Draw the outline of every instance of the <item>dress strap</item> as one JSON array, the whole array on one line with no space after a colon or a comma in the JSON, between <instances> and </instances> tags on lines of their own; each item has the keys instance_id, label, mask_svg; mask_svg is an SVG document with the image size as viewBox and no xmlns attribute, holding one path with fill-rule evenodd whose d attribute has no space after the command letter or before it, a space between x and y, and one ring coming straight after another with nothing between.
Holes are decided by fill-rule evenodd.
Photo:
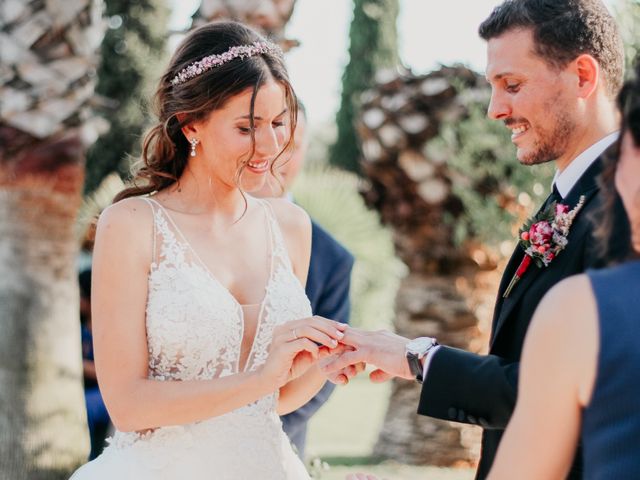
<instances>
[{"instance_id":1,"label":"dress strap","mask_svg":"<svg viewBox=\"0 0 640 480\"><path fill-rule=\"evenodd\" d=\"M153 222L153 228L152 232L153 236L152 246L153 244L152 257L152 263L155 264L157 263L157 255L158 257L156 240L157 236L157 220L156 215L157 213L155 204L158 202L147 197L142 196L138 198L140 198L146 202L149 206L151 210L152 214Z\"/></svg>"},{"instance_id":2,"label":"dress strap","mask_svg":"<svg viewBox=\"0 0 640 480\"><path fill-rule=\"evenodd\" d=\"M262 199L258 199L265 209L267 215L272 245L272 253L274 261L279 258L287 268L293 271L292 264L289 254L284 242L284 238L276 215L272 205L266 200Z\"/></svg>"}]
</instances>

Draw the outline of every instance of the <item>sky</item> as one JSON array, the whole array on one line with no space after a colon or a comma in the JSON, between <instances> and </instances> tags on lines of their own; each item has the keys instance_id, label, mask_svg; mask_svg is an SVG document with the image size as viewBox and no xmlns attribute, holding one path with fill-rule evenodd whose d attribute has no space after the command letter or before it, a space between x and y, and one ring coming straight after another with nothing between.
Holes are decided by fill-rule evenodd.
<instances>
[{"instance_id":1,"label":"sky","mask_svg":"<svg viewBox=\"0 0 640 480\"><path fill-rule=\"evenodd\" d=\"M311 126L332 121L339 106L342 74L348 61L349 31L353 5L351 0L297 0L293 15L286 29L287 36L300 41L301 45L286 54L286 59L293 87L305 104ZM482 73L485 65L485 44L477 35L478 26L502 0L400 0L400 14L398 20L398 35L400 57L404 64L417 74L426 73L441 64L462 63ZM199 0L172 0L173 6L171 29L183 29L188 27L191 14L199 4ZM610 8L616 0L604 0Z\"/></svg>"}]
</instances>

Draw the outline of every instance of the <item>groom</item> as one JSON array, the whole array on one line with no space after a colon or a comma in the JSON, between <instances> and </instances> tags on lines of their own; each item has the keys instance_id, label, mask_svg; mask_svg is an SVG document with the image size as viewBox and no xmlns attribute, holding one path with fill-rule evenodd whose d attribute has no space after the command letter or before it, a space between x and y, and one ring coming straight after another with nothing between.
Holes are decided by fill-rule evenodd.
<instances>
[{"instance_id":1,"label":"groom","mask_svg":"<svg viewBox=\"0 0 640 480\"><path fill-rule=\"evenodd\" d=\"M496 302L488 355L479 355L437 344L435 339L423 338L410 341L389 332L366 332L350 329L343 341L355 349L342 354L323 369L335 381L342 384L355 373L354 364L365 361L379 367L371 374L372 380L382 381L394 376L417 380L423 383L418 413L441 419L480 425L484 428L481 459L476 478L483 479L488 474L503 433L515 405L521 352L525 335L534 311L545 293L564 278L601 265L594 250L591 217L595 215L601 202L597 179L602 167L602 156L617 138L618 121L615 99L623 78L623 55L622 44L615 22L600 0L506 0L480 25L479 34L487 43L487 78L493 88L488 116L510 128L520 164L533 165L554 161L557 169L551 194L543 206L555 201L573 209L580 202L584 203L569 230L567 247L547 267L539 268L533 263L507 296L507 288L525 255L521 246L516 247L503 275ZM569 478L581 479L581 459L577 454Z\"/></svg>"}]
</instances>

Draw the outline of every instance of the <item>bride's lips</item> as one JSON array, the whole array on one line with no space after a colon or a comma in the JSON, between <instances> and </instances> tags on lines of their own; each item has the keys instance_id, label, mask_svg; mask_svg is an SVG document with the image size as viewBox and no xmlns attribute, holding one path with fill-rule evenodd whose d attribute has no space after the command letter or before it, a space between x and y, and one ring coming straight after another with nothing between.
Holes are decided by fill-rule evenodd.
<instances>
[{"instance_id":1,"label":"bride's lips","mask_svg":"<svg viewBox=\"0 0 640 480\"><path fill-rule=\"evenodd\" d=\"M262 160L256 160L258 159L249 161L246 165L246 168L253 173L258 174L262 174L266 173L269 169L270 162L266 159Z\"/></svg>"}]
</instances>

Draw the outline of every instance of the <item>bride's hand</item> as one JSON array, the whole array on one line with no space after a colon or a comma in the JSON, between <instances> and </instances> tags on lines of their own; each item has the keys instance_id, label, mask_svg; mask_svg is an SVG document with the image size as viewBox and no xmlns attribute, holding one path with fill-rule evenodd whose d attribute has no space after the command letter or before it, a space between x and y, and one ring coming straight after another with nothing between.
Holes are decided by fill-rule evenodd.
<instances>
[{"instance_id":1,"label":"bride's hand","mask_svg":"<svg viewBox=\"0 0 640 480\"><path fill-rule=\"evenodd\" d=\"M276 388L280 388L290 381L302 375L319 359L320 349L337 347L339 340L345 335L341 332L347 327L343 324L317 316L308 318L291 321L278 326L274 330L272 341L269 350L269 355L262 369L261 376Z\"/></svg>"},{"instance_id":2,"label":"bride's hand","mask_svg":"<svg viewBox=\"0 0 640 480\"><path fill-rule=\"evenodd\" d=\"M366 369L366 362L358 362L351 365L349 365L339 371L326 374L325 373L327 380L337 385L344 385L348 384L350 379L356 376ZM321 348L319 355L318 367L324 372L324 368L332 363L343 354L347 352L352 352L354 348L341 342L336 348L331 349Z\"/></svg>"}]
</instances>

